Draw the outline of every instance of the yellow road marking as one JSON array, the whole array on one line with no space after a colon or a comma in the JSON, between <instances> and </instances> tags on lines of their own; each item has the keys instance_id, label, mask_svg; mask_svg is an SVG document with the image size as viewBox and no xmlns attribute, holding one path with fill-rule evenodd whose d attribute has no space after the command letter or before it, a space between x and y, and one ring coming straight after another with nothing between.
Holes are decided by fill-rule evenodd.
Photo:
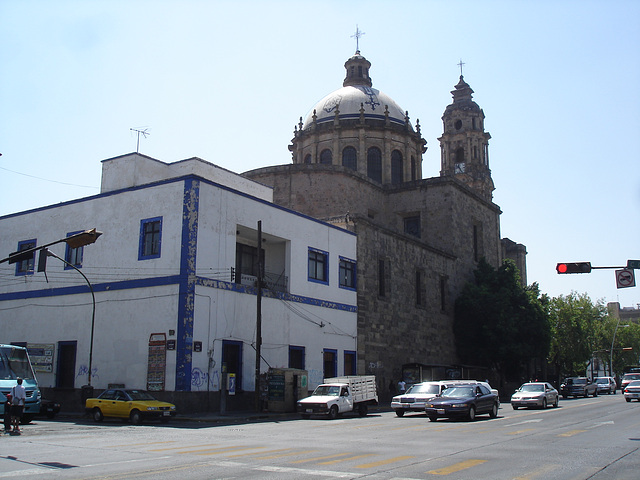
<instances>
[{"instance_id":1,"label":"yellow road marking","mask_svg":"<svg viewBox=\"0 0 640 480\"><path fill-rule=\"evenodd\" d=\"M440 469L428 471L427 473L437 475L446 475L464 470L472 467L486 462L486 460L472 459L468 460L451 465L451 466Z\"/></svg>"},{"instance_id":2,"label":"yellow road marking","mask_svg":"<svg viewBox=\"0 0 640 480\"><path fill-rule=\"evenodd\" d=\"M320 465L326 465L338 463L344 461L349 461L374 455L375 454L364 454L355 456L352 457L348 457L340 459L317 463Z\"/></svg>"},{"instance_id":3,"label":"yellow road marking","mask_svg":"<svg viewBox=\"0 0 640 480\"><path fill-rule=\"evenodd\" d=\"M302 454L312 453L318 451L316 450L307 450L305 451L297 451L276 455L272 455L257 457L259 459L271 459ZM263 453L265 452L260 452Z\"/></svg>"},{"instance_id":4,"label":"yellow road marking","mask_svg":"<svg viewBox=\"0 0 640 480\"><path fill-rule=\"evenodd\" d=\"M173 447L169 448L155 449L149 450L152 452L159 452L172 450L176 450L176 447ZM220 444L204 444L202 445L197 445L197 447L210 447L215 446ZM190 452L186 452L184 453L188 453ZM196 447L195 444L194 447Z\"/></svg>"},{"instance_id":5,"label":"yellow road marking","mask_svg":"<svg viewBox=\"0 0 640 480\"><path fill-rule=\"evenodd\" d=\"M557 435L560 437L569 437L577 434L580 433L586 432L586 430L573 430Z\"/></svg>"},{"instance_id":6,"label":"yellow road marking","mask_svg":"<svg viewBox=\"0 0 640 480\"><path fill-rule=\"evenodd\" d=\"M560 465L556 465L550 464L551 465L546 465L534 471L519 477L515 477L514 480L530 480L537 477L547 474L556 469L560 467Z\"/></svg>"},{"instance_id":7,"label":"yellow road marking","mask_svg":"<svg viewBox=\"0 0 640 480\"><path fill-rule=\"evenodd\" d=\"M309 459L304 459L291 462L295 464L298 463L312 462L314 461L327 459L331 458L342 457L350 454L348 453L342 453L340 454L330 455L321 457L317 457Z\"/></svg>"},{"instance_id":8,"label":"yellow road marking","mask_svg":"<svg viewBox=\"0 0 640 480\"><path fill-rule=\"evenodd\" d=\"M508 432L507 435L518 435L522 433L528 432L533 430L535 429L528 428L530 429L516 430L518 431Z\"/></svg>"},{"instance_id":9,"label":"yellow road marking","mask_svg":"<svg viewBox=\"0 0 640 480\"><path fill-rule=\"evenodd\" d=\"M287 451L291 449L286 448L287 449L266 450L268 451L253 452L241 454L231 455L227 455L227 457L232 458L241 457L246 456L259 455L267 453L273 453ZM266 448L264 447L255 447L258 448Z\"/></svg>"},{"instance_id":10,"label":"yellow road marking","mask_svg":"<svg viewBox=\"0 0 640 480\"><path fill-rule=\"evenodd\" d=\"M389 459L356 466L355 468L361 468L361 469L377 467L380 466L396 462L409 459L414 458L414 456L398 456L400 457L396 457Z\"/></svg>"},{"instance_id":11,"label":"yellow road marking","mask_svg":"<svg viewBox=\"0 0 640 480\"><path fill-rule=\"evenodd\" d=\"M189 453L194 453L197 455L213 455L225 453L230 451L249 450L259 448L266 448L264 447L256 447L234 446L229 447L225 447L216 449L208 449L188 451L177 452L182 454Z\"/></svg>"}]
</instances>

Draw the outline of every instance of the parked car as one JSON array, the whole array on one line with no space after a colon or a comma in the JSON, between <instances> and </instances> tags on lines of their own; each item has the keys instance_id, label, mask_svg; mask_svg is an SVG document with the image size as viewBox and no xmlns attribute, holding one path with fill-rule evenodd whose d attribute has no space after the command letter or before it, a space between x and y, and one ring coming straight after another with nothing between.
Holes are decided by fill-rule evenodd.
<instances>
[{"instance_id":1,"label":"parked car","mask_svg":"<svg viewBox=\"0 0 640 480\"><path fill-rule=\"evenodd\" d=\"M40 416L45 416L50 419L53 419L60 411L61 407L60 403L47 399L41 397Z\"/></svg>"},{"instance_id":2,"label":"parked car","mask_svg":"<svg viewBox=\"0 0 640 480\"><path fill-rule=\"evenodd\" d=\"M551 384L544 382L532 382L522 384L511 397L511 404L513 409L516 410L520 407L536 407L545 409L550 405L554 407L558 407L558 400L559 396L558 392Z\"/></svg>"},{"instance_id":3,"label":"parked car","mask_svg":"<svg viewBox=\"0 0 640 480\"><path fill-rule=\"evenodd\" d=\"M391 407L395 412L397 416L402 417L407 412L420 412L424 413L427 401L440 395L443 390L452 385L452 382L442 381L428 381L412 385L404 394L392 397Z\"/></svg>"},{"instance_id":4,"label":"parked car","mask_svg":"<svg viewBox=\"0 0 640 480\"><path fill-rule=\"evenodd\" d=\"M620 388L623 392L625 388L631 381L637 380L640 380L640 373L628 373L623 375L623 377L621 381Z\"/></svg>"},{"instance_id":5,"label":"parked car","mask_svg":"<svg viewBox=\"0 0 640 480\"><path fill-rule=\"evenodd\" d=\"M604 393L611 394L611 393L616 394L617 384L613 377L596 377L595 381L597 388L598 394Z\"/></svg>"},{"instance_id":6,"label":"parked car","mask_svg":"<svg viewBox=\"0 0 640 480\"><path fill-rule=\"evenodd\" d=\"M633 380L629 382L623 390L623 394L626 401L629 402L633 399L640 401L640 380Z\"/></svg>"},{"instance_id":7,"label":"parked car","mask_svg":"<svg viewBox=\"0 0 640 480\"><path fill-rule=\"evenodd\" d=\"M461 384L448 388L442 392L441 396L431 400L426 404L425 411L431 421L435 421L439 418L464 418L473 421L477 414L488 414L492 418L497 417L499 405L497 395L480 382L474 384Z\"/></svg>"},{"instance_id":8,"label":"parked car","mask_svg":"<svg viewBox=\"0 0 640 480\"><path fill-rule=\"evenodd\" d=\"M107 389L96 398L90 398L86 400L85 405L86 412L91 415L96 422L101 422L104 417L112 417L128 419L134 424L140 424L144 419L153 418L158 418L162 421L167 421L176 414L176 408L173 404L156 400L154 397L144 390L128 389Z\"/></svg>"},{"instance_id":9,"label":"parked car","mask_svg":"<svg viewBox=\"0 0 640 480\"><path fill-rule=\"evenodd\" d=\"M577 397L581 396L586 397L590 395L597 396L598 392L596 384L591 382L587 377L568 377L561 385L560 393L564 399L570 396Z\"/></svg>"}]
</instances>

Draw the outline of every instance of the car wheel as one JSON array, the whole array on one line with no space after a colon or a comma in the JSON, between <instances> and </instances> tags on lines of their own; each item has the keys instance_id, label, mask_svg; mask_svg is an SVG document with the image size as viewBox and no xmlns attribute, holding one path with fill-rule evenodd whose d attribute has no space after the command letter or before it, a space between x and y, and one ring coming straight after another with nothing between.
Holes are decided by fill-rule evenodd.
<instances>
[{"instance_id":1,"label":"car wheel","mask_svg":"<svg viewBox=\"0 0 640 480\"><path fill-rule=\"evenodd\" d=\"M468 419L469 421L473 421L475 420L476 412L474 405L470 406L468 414Z\"/></svg>"},{"instance_id":2,"label":"car wheel","mask_svg":"<svg viewBox=\"0 0 640 480\"><path fill-rule=\"evenodd\" d=\"M563 399L567 399L567 395L563 394L562 397Z\"/></svg>"},{"instance_id":3,"label":"car wheel","mask_svg":"<svg viewBox=\"0 0 640 480\"><path fill-rule=\"evenodd\" d=\"M402 417L403 416L405 412L402 410L396 410L395 412L398 417Z\"/></svg>"},{"instance_id":4,"label":"car wheel","mask_svg":"<svg viewBox=\"0 0 640 480\"><path fill-rule=\"evenodd\" d=\"M139 425L142 421L142 417L141 413L137 410L133 410L130 414L130 422L135 425Z\"/></svg>"},{"instance_id":5,"label":"car wheel","mask_svg":"<svg viewBox=\"0 0 640 480\"><path fill-rule=\"evenodd\" d=\"M359 416L363 417L368 415L368 408L366 404L360 404L358 410Z\"/></svg>"},{"instance_id":6,"label":"car wheel","mask_svg":"<svg viewBox=\"0 0 640 480\"><path fill-rule=\"evenodd\" d=\"M496 403L494 403L492 409L489 414L490 418L496 418L498 413L498 404Z\"/></svg>"},{"instance_id":7,"label":"car wheel","mask_svg":"<svg viewBox=\"0 0 640 480\"><path fill-rule=\"evenodd\" d=\"M588 398L588 392L585 388L584 392L583 396L585 397L583 398Z\"/></svg>"},{"instance_id":8,"label":"car wheel","mask_svg":"<svg viewBox=\"0 0 640 480\"><path fill-rule=\"evenodd\" d=\"M598 396L598 392L596 389L593 394L593 397L597 397Z\"/></svg>"},{"instance_id":9,"label":"car wheel","mask_svg":"<svg viewBox=\"0 0 640 480\"><path fill-rule=\"evenodd\" d=\"M547 401L545 397L542 402L542 409L546 409L547 407Z\"/></svg>"},{"instance_id":10,"label":"car wheel","mask_svg":"<svg viewBox=\"0 0 640 480\"><path fill-rule=\"evenodd\" d=\"M554 407L552 408L557 408L559 404L559 400L558 397L556 397L554 402L552 406Z\"/></svg>"},{"instance_id":11,"label":"car wheel","mask_svg":"<svg viewBox=\"0 0 640 480\"><path fill-rule=\"evenodd\" d=\"M630 398L626 398L624 399L628 402L631 402L631 399Z\"/></svg>"},{"instance_id":12,"label":"car wheel","mask_svg":"<svg viewBox=\"0 0 640 480\"><path fill-rule=\"evenodd\" d=\"M96 422L100 422L104 419L104 415L103 414L99 408L94 408L92 412L92 416L94 421Z\"/></svg>"},{"instance_id":13,"label":"car wheel","mask_svg":"<svg viewBox=\"0 0 640 480\"><path fill-rule=\"evenodd\" d=\"M430 415L429 418L430 421L433 422L437 421L438 417L433 415Z\"/></svg>"},{"instance_id":14,"label":"car wheel","mask_svg":"<svg viewBox=\"0 0 640 480\"><path fill-rule=\"evenodd\" d=\"M329 418L332 419L336 419L338 416L339 411L337 406L335 405L334 405L330 408L329 413Z\"/></svg>"},{"instance_id":15,"label":"car wheel","mask_svg":"<svg viewBox=\"0 0 640 480\"><path fill-rule=\"evenodd\" d=\"M513 410L518 410L519 407L515 405L512 405Z\"/></svg>"}]
</instances>

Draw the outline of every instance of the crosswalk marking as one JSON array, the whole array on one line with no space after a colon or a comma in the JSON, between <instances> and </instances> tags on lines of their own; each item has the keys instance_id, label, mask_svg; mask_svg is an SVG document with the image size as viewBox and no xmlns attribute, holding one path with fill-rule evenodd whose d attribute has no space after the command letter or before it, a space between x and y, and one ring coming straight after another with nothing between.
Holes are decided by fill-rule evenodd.
<instances>
[{"instance_id":1,"label":"crosswalk marking","mask_svg":"<svg viewBox=\"0 0 640 480\"><path fill-rule=\"evenodd\" d=\"M324 462L320 462L317 464L322 465L326 465L333 464L345 461L349 461L374 455L375 454L360 454L362 455L357 455L355 456L338 459Z\"/></svg>"},{"instance_id":2,"label":"crosswalk marking","mask_svg":"<svg viewBox=\"0 0 640 480\"><path fill-rule=\"evenodd\" d=\"M327 459L346 456L350 454L348 453L340 453L342 454L337 454L320 457L317 457L309 459L304 459L291 462L295 464L299 463L314 462L314 461Z\"/></svg>"},{"instance_id":3,"label":"crosswalk marking","mask_svg":"<svg viewBox=\"0 0 640 480\"><path fill-rule=\"evenodd\" d=\"M255 452L245 453L241 454L227 455L228 458L232 458L248 456L260 455L268 453L275 453L280 452L287 451L291 450L288 448L284 448L286 449L280 449L270 450ZM255 447L258 448L265 448L263 447Z\"/></svg>"},{"instance_id":4,"label":"crosswalk marking","mask_svg":"<svg viewBox=\"0 0 640 480\"><path fill-rule=\"evenodd\" d=\"M249 450L261 448L266 448L264 447L255 447L235 446L227 447L215 449L195 451L189 452L179 452L182 453L194 453L197 455L213 455L222 454L231 451Z\"/></svg>"},{"instance_id":5,"label":"crosswalk marking","mask_svg":"<svg viewBox=\"0 0 640 480\"><path fill-rule=\"evenodd\" d=\"M170 448L154 449L148 451L155 452L169 451L169 450L173 451L177 450L175 446ZM219 445L220 444L204 444L202 445L194 445L190 448L201 447L211 447ZM189 452L182 452L185 453L191 453Z\"/></svg>"},{"instance_id":6,"label":"crosswalk marking","mask_svg":"<svg viewBox=\"0 0 640 480\"><path fill-rule=\"evenodd\" d=\"M560 434L557 435L560 437L570 437L577 434L582 433L587 431L585 430L573 430Z\"/></svg>"},{"instance_id":7,"label":"crosswalk marking","mask_svg":"<svg viewBox=\"0 0 640 480\"><path fill-rule=\"evenodd\" d=\"M514 480L530 480L537 477L544 476L560 467L560 465L548 464L550 465L545 465L538 469L528 473L521 476L515 477Z\"/></svg>"},{"instance_id":8,"label":"crosswalk marking","mask_svg":"<svg viewBox=\"0 0 640 480\"><path fill-rule=\"evenodd\" d=\"M474 459L469 459L471 460L462 461L444 468L435 470L428 471L427 473L437 475L446 475L458 472L486 462L486 460Z\"/></svg>"},{"instance_id":9,"label":"crosswalk marking","mask_svg":"<svg viewBox=\"0 0 640 480\"><path fill-rule=\"evenodd\" d=\"M289 456L298 455L316 452L318 450L307 450L305 451L296 451L285 453L273 455L263 456L257 457L257 459L272 459L284 457ZM260 452L263 453L265 452Z\"/></svg>"},{"instance_id":10,"label":"crosswalk marking","mask_svg":"<svg viewBox=\"0 0 640 480\"><path fill-rule=\"evenodd\" d=\"M366 469L364 468L371 468L393 463L400 461L410 459L415 457L413 456L398 456L400 457L396 457L389 459L383 460L366 464L358 465L354 468Z\"/></svg>"}]
</instances>

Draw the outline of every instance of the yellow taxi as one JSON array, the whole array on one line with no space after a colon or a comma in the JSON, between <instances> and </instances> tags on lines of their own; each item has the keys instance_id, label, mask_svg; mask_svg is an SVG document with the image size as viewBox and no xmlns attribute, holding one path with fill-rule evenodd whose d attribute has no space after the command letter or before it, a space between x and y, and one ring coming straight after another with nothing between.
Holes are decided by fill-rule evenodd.
<instances>
[{"instance_id":1,"label":"yellow taxi","mask_svg":"<svg viewBox=\"0 0 640 480\"><path fill-rule=\"evenodd\" d=\"M144 390L130 389L107 389L96 398L88 398L85 403L85 410L96 422L100 422L106 417L112 417L128 419L134 424L140 424L144 419L153 418L158 418L162 421L167 421L176 414L176 408L173 404L156 400L154 397Z\"/></svg>"}]
</instances>

